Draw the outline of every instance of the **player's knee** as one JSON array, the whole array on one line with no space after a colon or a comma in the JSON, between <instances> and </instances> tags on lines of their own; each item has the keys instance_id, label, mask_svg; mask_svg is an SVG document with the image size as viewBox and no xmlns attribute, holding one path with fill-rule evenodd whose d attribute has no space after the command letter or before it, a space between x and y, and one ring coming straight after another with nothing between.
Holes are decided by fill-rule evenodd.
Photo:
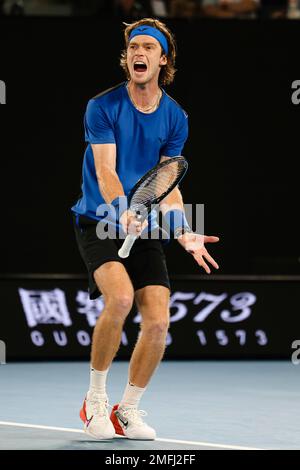
<instances>
[{"instance_id":1,"label":"player's knee","mask_svg":"<svg viewBox=\"0 0 300 470\"><path fill-rule=\"evenodd\" d=\"M166 337L168 331L169 325L169 320L167 319L154 319L150 321L148 321L141 326L143 330L151 341L160 340Z\"/></svg>"},{"instance_id":2,"label":"player's knee","mask_svg":"<svg viewBox=\"0 0 300 470\"><path fill-rule=\"evenodd\" d=\"M128 314L130 311L132 307L133 303L133 295L132 295L128 293L121 293L115 300L116 306L118 311L122 312L120 313Z\"/></svg>"},{"instance_id":3,"label":"player's knee","mask_svg":"<svg viewBox=\"0 0 300 470\"><path fill-rule=\"evenodd\" d=\"M131 310L133 305L134 298L133 293L124 291L109 297L106 304L110 311L110 314L114 316L115 319L125 320L125 319Z\"/></svg>"}]
</instances>

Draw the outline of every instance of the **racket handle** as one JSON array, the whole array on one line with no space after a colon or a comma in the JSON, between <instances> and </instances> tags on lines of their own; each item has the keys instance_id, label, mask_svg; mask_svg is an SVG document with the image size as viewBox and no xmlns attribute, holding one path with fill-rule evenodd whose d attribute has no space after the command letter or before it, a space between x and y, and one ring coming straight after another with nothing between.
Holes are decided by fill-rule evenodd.
<instances>
[{"instance_id":1,"label":"racket handle","mask_svg":"<svg viewBox=\"0 0 300 470\"><path fill-rule=\"evenodd\" d=\"M134 243L137 238L137 236L129 234L128 234L125 239L123 243L121 248L119 249L118 254L121 258L127 258L129 255L132 247Z\"/></svg>"}]
</instances>

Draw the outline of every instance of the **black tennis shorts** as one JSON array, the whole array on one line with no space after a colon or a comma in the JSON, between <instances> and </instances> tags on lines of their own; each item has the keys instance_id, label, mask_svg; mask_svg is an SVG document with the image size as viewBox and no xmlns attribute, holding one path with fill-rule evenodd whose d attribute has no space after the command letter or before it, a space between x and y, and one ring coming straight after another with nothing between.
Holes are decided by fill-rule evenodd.
<instances>
[{"instance_id":1,"label":"black tennis shorts","mask_svg":"<svg viewBox=\"0 0 300 470\"><path fill-rule=\"evenodd\" d=\"M101 295L94 279L94 275L95 270L105 263L111 261L116 261L123 264L131 280L135 291L148 285L161 285L170 289L170 285L165 256L161 240L154 239L137 239L132 248L128 258L123 259L118 256L118 251L124 240L106 238L102 240L97 237L96 231L97 221L91 219L83 216L76 217L73 214L73 223L77 242L81 256L87 268L89 285L89 293L90 299L95 299Z\"/></svg>"}]
</instances>

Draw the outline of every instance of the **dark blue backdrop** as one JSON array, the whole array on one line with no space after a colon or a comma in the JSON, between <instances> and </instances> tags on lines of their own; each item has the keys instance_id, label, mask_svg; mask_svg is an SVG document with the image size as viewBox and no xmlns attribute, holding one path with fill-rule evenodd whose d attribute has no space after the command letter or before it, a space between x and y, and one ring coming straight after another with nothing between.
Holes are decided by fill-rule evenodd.
<instances>
[{"instance_id":1,"label":"dark blue backdrop","mask_svg":"<svg viewBox=\"0 0 300 470\"><path fill-rule=\"evenodd\" d=\"M219 235L222 241L210 250L221 266L220 273L299 273L298 184L297 160L300 107L291 103L291 83L300 77L298 50L300 39L300 23L291 21L195 21L179 20L168 22L178 41L178 71L175 82L167 91L182 104L190 117L190 136L184 153L190 162L190 171L182 185L185 202L205 203L205 219L206 233ZM0 40L1 48L0 79L5 81L7 89L7 104L0 106L1 199L1 235L2 243L1 272L80 272L84 270L73 236L69 209L79 190L81 165L84 148L82 119L87 100L99 92L123 80L118 58L122 47L122 25L118 21L89 18L58 19L2 18L0 22ZM167 249L170 273L199 273L192 259L173 242Z\"/></svg>"}]
</instances>

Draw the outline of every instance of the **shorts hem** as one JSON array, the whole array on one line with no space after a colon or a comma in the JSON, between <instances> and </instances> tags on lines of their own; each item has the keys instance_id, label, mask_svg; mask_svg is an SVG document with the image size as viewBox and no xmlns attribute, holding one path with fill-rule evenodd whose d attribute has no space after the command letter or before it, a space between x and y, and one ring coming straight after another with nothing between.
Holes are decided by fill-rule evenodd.
<instances>
[{"instance_id":1,"label":"shorts hem","mask_svg":"<svg viewBox=\"0 0 300 470\"><path fill-rule=\"evenodd\" d=\"M159 285L163 286L167 288L171 291L170 283L169 285L168 282L164 281L154 280L146 280L140 284L134 285L134 291L138 290L145 287L152 285L154 286Z\"/></svg>"},{"instance_id":2,"label":"shorts hem","mask_svg":"<svg viewBox=\"0 0 300 470\"><path fill-rule=\"evenodd\" d=\"M87 262L88 271L93 277L94 272L103 265L108 262L112 262L114 261L119 263L123 265L122 261L119 259L115 257L110 257L108 258L107 258L99 260L99 262L95 261L91 262Z\"/></svg>"}]
</instances>

